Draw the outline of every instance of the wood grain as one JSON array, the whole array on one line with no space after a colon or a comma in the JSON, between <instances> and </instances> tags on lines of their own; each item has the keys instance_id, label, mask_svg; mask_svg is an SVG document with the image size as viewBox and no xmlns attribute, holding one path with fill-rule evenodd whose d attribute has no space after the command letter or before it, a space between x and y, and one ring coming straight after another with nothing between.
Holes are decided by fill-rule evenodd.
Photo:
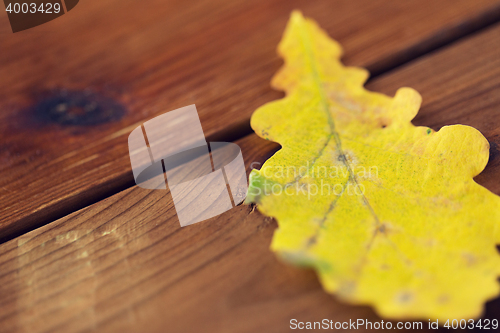
<instances>
[{"instance_id":1,"label":"wood grain","mask_svg":"<svg viewBox=\"0 0 500 333\"><path fill-rule=\"evenodd\" d=\"M133 185L127 146L127 136L136 125L158 114L194 103L198 106L203 127L209 140L231 140L250 133L248 118L256 107L282 95L269 89L269 80L282 63L274 52L291 10L297 7L315 19L346 48L346 64L364 66L379 73L493 22L500 17L499 0L405 0L359 0L311 1L265 0L251 1L233 0L165 1L109 0L105 1L82 1L70 13L39 27L12 35L5 16L0 15L0 220L0 240L8 239L86 206Z\"/></svg>"},{"instance_id":2,"label":"wood grain","mask_svg":"<svg viewBox=\"0 0 500 333\"><path fill-rule=\"evenodd\" d=\"M119 331L178 332L281 332L289 330L289 321L292 317L302 321L329 319L339 321L362 318L374 321L379 319L369 308L352 306L340 303L322 291L313 272L286 265L277 260L268 248L276 224L272 219L264 217L251 206L240 206L208 221L183 228L179 227L170 195L167 191L149 191L134 186L95 204L8 242L0 245L0 331L37 332L54 331L67 332L88 331L111 332ZM500 95L496 92L500 85L500 24L371 81L367 88L390 94L404 84L417 88L425 99L422 108L414 123L438 128L446 124L461 123L473 125L481 130L492 143L491 162L477 180L496 193L500 192L500 167L497 146L500 129ZM237 142L242 149L247 167L263 162L279 148L275 144L250 135ZM489 303L486 313L489 318L500 318L500 301Z\"/></svg>"}]
</instances>

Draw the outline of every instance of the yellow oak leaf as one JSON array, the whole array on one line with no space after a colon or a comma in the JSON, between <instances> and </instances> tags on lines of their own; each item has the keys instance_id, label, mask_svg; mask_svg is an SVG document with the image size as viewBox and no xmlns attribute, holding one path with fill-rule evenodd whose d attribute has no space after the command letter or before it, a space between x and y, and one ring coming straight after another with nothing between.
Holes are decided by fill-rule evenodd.
<instances>
[{"instance_id":1,"label":"yellow oak leaf","mask_svg":"<svg viewBox=\"0 0 500 333\"><path fill-rule=\"evenodd\" d=\"M261 213L277 218L278 226L270 247L281 257L296 264L314 268L324 288L346 302L372 305L380 315L392 318L470 319L480 315L484 302L499 293L500 258L494 245L500 242L500 198L472 180L488 164L489 144L478 130L464 125L446 126L437 131L410 124L421 104L421 96L411 88L399 88L394 98L365 90L363 85L369 75L365 69L343 66L340 61L342 50L339 44L327 36L314 21L304 18L300 12L293 12L278 49L286 64L272 79L273 88L287 92L285 98L267 104L256 110L251 119L251 126L260 137L280 143L282 148L258 170L252 170L247 203L256 203Z\"/></svg>"}]
</instances>

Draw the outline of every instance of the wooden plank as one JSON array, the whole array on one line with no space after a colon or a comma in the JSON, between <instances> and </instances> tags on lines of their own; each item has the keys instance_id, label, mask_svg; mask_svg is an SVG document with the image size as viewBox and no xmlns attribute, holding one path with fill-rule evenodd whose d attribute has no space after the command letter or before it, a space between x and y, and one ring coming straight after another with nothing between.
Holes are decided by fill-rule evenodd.
<instances>
[{"instance_id":1,"label":"wooden plank","mask_svg":"<svg viewBox=\"0 0 500 333\"><path fill-rule=\"evenodd\" d=\"M148 191L135 186L102 201L8 242L0 245L0 330L39 332L51 330L68 332L85 330L112 331L239 332L280 332L288 330L290 319L295 318L302 321L329 319L339 321L362 318L374 321L378 319L369 308L344 305L322 291L312 272L288 266L278 262L268 248L276 224L248 206L240 206L208 221L183 228L179 227L168 191ZM446 124L461 123L476 125L492 143L492 158L485 171L477 180L498 194L500 168L496 147L500 125L500 96L496 90L500 83L500 24L485 31L374 80L367 85L370 89L391 94L402 85L413 86L424 96L423 108L414 122L436 128ZM247 166L265 161L278 146L250 135L239 141ZM491 302L487 310L487 317L498 318L500 314L500 301Z\"/></svg>"},{"instance_id":2,"label":"wooden plank","mask_svg":"<svg viewBox=\"0 0 500 333\"><path fill-rule=\"evenodd\" d=\"M500 18L499 0L412 0L358 1L336 0L332 2L316 1L261 0L249 2L238 0L200 0L195 2L152 0L147 3L129 0L82 1L69 13L44 25L12 35L5 16L0 15L0 184L0 241L41 225L99 200L133 184L128 156L127 135L138 124L160 113L194 103L198 106L203 127L209 140L230 140L249 133L249 116L256 107L281 95L269 88L269 80L282 63L274 52L291 10L298 7L316 20L346 48L346 64L365 66L378 73Z\"/></svg>"}]
</instances>

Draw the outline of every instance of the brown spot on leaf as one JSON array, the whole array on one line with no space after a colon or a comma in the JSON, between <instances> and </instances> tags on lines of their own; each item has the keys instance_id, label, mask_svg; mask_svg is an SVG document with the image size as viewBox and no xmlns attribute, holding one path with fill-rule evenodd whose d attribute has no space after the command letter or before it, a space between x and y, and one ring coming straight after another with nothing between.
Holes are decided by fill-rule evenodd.
<instances>
[{"instance_id":1,"label":"brown spot on leaf","mask_svg":"<svg viewBox=\"0 0 500 333\"><path fill-rule=\"evenodd\" d=\"M472 254L468 253L463 253L462 256L466 262L467 267L468 266L471 266L475 264L477 261L476 257Z\"/></svg>"},{"instance_id":2,"label":"brown spot on leaf","mask_svg":"<svg viewBox=\"0 0 500 333\"><path fill-rule=\"evenodd\" d=\"M412 293L408 292L400 292L396 297L396 301L399 303L408 303L412 301L414 297Z\"/></svg>"},{"instance_id":3,"label":"brown spot on leaf","mask_svg":"<svg viewBox=\"0 0 500 333\"><path fill-rule=\"evenodd\" d=\"M386 118L379 118L378 121L379 125L381 128L385 128L390 125L391 121L390 119Z\"/></svg>"},{"instance_id":4,"label":"brown spot on leaf","mask_svg":"<svg viewBox=\"0 0 500 333\"><path fill-rule=\"evenodd\" d=\"M439 295L438 301L437 299L438 303L443 304L448 303L450 299L450 296L445 294L444 294L440 296Z\"/></svg>"}]
</instances>

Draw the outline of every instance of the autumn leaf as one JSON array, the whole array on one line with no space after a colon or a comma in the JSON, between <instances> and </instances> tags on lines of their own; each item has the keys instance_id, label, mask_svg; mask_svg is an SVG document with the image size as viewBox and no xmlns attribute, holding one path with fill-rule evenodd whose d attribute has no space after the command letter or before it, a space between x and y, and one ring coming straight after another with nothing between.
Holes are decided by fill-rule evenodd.
<instances>
[{"instance_id":1,"label":"autumn leaf","mask_svg":"<svg viewBox=\"0 0 500 333\"><path fill-rule=\"evenodd\" d=\"M338 43L328 37L315 22L294 11L279 45L279 52L286 64L272 80L273 87L286 92L286 97L260 107L252 116L251 126L260 137L280 143L282 148L258 170L252 170L247 203L254 202L262 213L276 218L279 226L270 247L289 262L314 268L327 291L350 303L373 305L380 315L392 318L470 319L480 315L484 302L499 293L497 278L500 273L500 259L495 246L500 240L500 199L472 180L488 163L489 143L476 129L462 125L446 126L437 131L410 124L421 104L421 97L414 89L400 88L394 98L362 88L369 74L363 69L343 66L340 61L342 50Z\"/></svg>"}]
</instances>

